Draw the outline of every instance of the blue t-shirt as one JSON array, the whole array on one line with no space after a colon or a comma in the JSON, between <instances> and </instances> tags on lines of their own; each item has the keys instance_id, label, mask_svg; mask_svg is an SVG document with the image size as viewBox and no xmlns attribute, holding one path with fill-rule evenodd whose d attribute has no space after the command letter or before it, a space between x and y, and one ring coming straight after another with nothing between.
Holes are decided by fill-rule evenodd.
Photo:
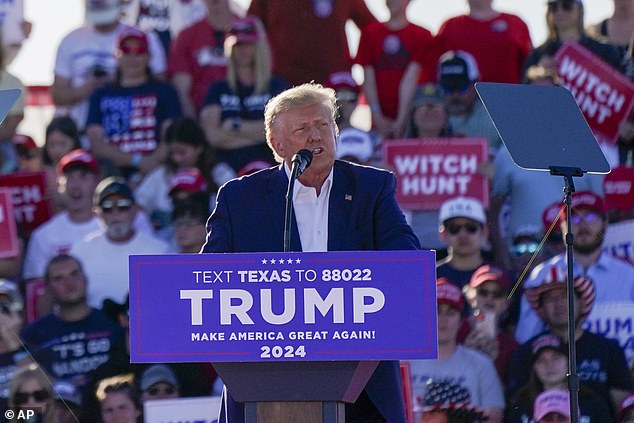
<instances>
[{"instance_id":1,"label":"blue t-shirt","mask_svg":"<svg viewBox=\"0 0 634 423\"><path fill-rule=\"evenodd\" d=\"M66 322L51 314L47 315L27 326L21 331L22 339L38 363L52 376L56 379L66 379L80 387L89 382L89 373L110 359L112 352L115 348L123 348L124 342L123 330L101 311L93 308L89 315L81 320L73 322Z\"/></svg>"},{"instance_id":2,"label":"blue t-shirt","mask_svg":"<svg viewBox=\"0 0 634 423\"><path fill-rule=\"evenodd\" d=\"M177 93L169 83L159 82L149 82L135 87L124 87L108 85L97 90L91 95L88 116L86 126L96 124L103 127L108 143L118 147L121 151L131 154L137 153L148 154L155 150L159 143L162 123L167 119L173 119L181 116L181 108Z\"/></svg>"},{"instance_id":3,"label":"blue t-shirt","mask_svg":"<svg viewBox=\"0 0 634 423\"><path fill-rule=\"evenodd\" d=\"M272 76L269 85L269 90L265 93L254 94L254 86L244 86L238 83L237 92L233 91L226 80L217 81L210 86L204 101L204 106L217 105L221 108L221 121L228 119L238 118L242 120L262 120L264 116L264 109L268 100L288 88L288 84L280 78ZM237 172L241 171L250 163L255 161L274 162L272 153L263 138L259 144L235 149L216 149L218 162L226 162Z\"/></svg>"}]
</instances>

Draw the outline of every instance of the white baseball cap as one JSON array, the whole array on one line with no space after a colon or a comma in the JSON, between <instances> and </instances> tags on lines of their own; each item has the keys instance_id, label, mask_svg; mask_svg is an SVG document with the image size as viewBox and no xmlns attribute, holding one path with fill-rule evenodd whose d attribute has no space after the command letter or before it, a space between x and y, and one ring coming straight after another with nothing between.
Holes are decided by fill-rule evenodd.
<instances>
[{"instance_id":1,"label":"white baseball cap","mask_svg":"<svg viewBox=\"0 0 634 423\"><path fill-rule=\"evenodd\" d=\"M486 214L482 202L475 198L469 197L457 197L446 201L442 204L439 213L439 223L442 224L448 220L459 217L467 218L473 220L482 224L486 224L487 222Z\"/></svg>"}]
</instances>

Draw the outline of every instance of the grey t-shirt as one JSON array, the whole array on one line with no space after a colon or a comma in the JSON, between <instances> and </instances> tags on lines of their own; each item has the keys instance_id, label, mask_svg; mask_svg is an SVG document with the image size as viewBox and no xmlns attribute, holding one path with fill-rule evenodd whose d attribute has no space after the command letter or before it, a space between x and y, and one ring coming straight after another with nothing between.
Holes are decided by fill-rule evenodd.
<instances>
[{"instance_id":1,"label":"grey t-shirt","mask_svg":"<svg viewBox=\"0 0 634 423\"><path fill-rule=\"evenodd\" d=\"M412 383L412 391L415 402L417 398L424 398L426 384L430 379L436 382L445 382L465 388L469 393L471 406L482 408L504 408L505 404L502 385L500 381L496 370L490 358L475 350L459 345L451 357L441 360L413 360L409 361Z\"/></svg>"}]
</instances>

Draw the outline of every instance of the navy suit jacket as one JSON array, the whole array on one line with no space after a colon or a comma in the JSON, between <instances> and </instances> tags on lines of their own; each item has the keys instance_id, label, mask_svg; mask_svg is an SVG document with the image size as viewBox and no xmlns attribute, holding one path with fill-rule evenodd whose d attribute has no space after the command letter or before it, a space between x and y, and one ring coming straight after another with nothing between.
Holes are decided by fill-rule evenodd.
<instances>
[{"instance_id":1,"label":"navy suit jacket","mask_svg":"<svg viewBox=\"0 0 634 423\"><path fill-rule=\"evenodd\" d=\"M396 179L390 172L343 161L335 161L328 211L328 251L388 250L407 250L420 248L419 241L405 220L395 198ZM288 179L284 167L280 165L227 183L218 191L216 207L207 223L207 240L203 248L203 253L225 252L271 252L283 251L285 201ZM381 414L391 423L406 423L398 361L387 361L381 363L366 386L366 392ZM302 251L297 225L293 218L291 233L291 251Z\"/></svg>"}]
</instances>

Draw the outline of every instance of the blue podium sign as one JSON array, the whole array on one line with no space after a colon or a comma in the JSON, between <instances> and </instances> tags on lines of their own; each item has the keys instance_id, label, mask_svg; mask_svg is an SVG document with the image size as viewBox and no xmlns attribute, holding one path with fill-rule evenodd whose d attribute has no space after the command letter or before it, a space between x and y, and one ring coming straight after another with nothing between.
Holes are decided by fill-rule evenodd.
<instances>
[{"instance_id":1,"label":"blue podium sign","mask_svg":"<svg viewBox=\"0 0 634 423\"><path fill-rule=\"evenodd\" d=\"M131 362L234 362L425 359L437 357L435 274L435 253L430 251L313 252L130 256L130 310Z\"/></svg>"}]
</instances>

